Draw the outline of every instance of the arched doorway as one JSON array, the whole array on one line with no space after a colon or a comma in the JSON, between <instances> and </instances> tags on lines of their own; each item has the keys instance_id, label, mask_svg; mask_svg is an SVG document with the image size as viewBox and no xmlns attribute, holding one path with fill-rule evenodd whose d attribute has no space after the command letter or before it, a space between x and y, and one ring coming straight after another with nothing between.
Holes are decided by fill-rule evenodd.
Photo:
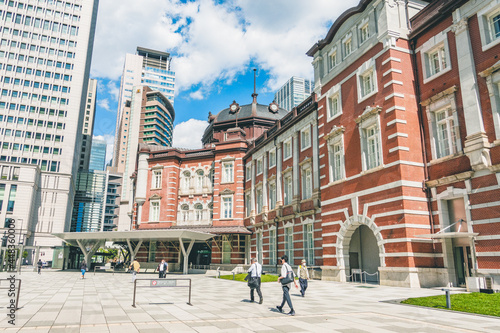
<instances>
[{"instance_id":1,"label":"arched doorway","mask_svg":"<svg viewBox=\"0 0 500 333\"><path fill-rule=\"evenodd\" d=\"M362 280L361 277L368 282L377 283L379 278L377 274L380 263L379 245L378 246L376 237L371 229L364 225L362 225L356 228L351 237L348 247L348 263L346 263L346 267L350 270L345 272L349 275L358 275L353 277L358 281ZM366 274L361 274L361 272L366 272Z\"/></svg>"}]
</instances>

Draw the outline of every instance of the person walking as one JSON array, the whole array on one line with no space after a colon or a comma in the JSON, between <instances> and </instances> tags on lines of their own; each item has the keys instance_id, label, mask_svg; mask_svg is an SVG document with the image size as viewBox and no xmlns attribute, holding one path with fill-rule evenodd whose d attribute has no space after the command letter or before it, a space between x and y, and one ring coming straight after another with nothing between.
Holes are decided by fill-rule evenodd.
<instances>
[{"instance_id":1,"label":"person walking","mask_svg":"<svg viewBox=\"0 0 500 333\"><path fill-rule=\"evenodd\" d=\"M81 271L82 275L82 279L84 279L84 276L87 269L87 265L85 261L86 260L83 260L80 266Z\"/></svg>"},{"instance_id":2,"label":"person walking","mask_svg":"<svg viewBox=\"0 0 500 333\"><path fill-rule=\"evenodd\" d=\"M136 276L140 269L140 265L138 261L134 259L134 260L129 267L130 270L132 274L132 281L133 283L136 279Z\"/></svg>"},{"instance_id":3,"label":"person walking","mask_svg":"<svg viewBox=\"0 0 500 333\"><path fill-rule=\"evenodd\" d=\"M257 293L259 297L259 304L263 304L263 298L261 290L261 283L262 265L258 263L257 259L252 257L251 262L252 264L249 269L248 272L250 275L250 279L248 282L248 284L250 288L250 294L251 302L254 302L254 290L257 290Z\"/></svg>"},{"instance_id":4,"label":"person walking","mask_svg":"<svg viewBox=\"0 0 500 333\"><path fill-rule=\"evenodd\" d=\"M165 278L168 271L168 263L163 259L159 264L157 269L158 269L159 274L159 278Z\"/></svg>"},{"instance_id":5,"label":"person walking","mask_svg":"<svg viewBox=\"0 0 500 333\"><path fill-rule=\"evenodd\" d=\"M304 296L305 298L305 292L308 286L309 275L308 270L306 264L306 260L302 258L302 261L297 270L297 275L299 278L300 292L303 298Z\"/></svg>"},{"instance_id":6,"label":"person walking","mask_svg":"<svg viewBox=\"0 0 500 333\"><path fill-rule=\"evenodd\" d=\"M43 266L43 263L40 258L39 261L37 263L37 268L38 274L41 274L41 270Z\"/></svg>"},{"instance_id":7,"label":"person walking","mask_svg":"<svg viewBox=\"0 0 500 333\"><path fill-rule=\"evenodd\" d=\"M282 268L281 269L281 276L278 278L278 282L283 284L282 285L283 297L281 305L276 307L280 313L283 313L283 307L286 301L290 309L290 312L286 314L292 316L296 315L291 301L289 292L291 288L292 280L284 285L281 280L286 278L287 280L291 277L296 288L298 288L297 282L296 282L294 277L293 270L288 263L288 257L289 256L285 255L281 257Z\"/></svg>"}]
</instances>

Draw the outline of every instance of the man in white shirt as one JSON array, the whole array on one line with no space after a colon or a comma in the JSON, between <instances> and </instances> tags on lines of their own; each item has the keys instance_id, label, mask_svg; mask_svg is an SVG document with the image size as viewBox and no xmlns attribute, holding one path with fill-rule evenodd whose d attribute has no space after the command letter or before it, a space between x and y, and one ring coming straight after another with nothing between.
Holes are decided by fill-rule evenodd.
<instances>
[{"instance_id":1,"label":"man in white shirt","mask_svg":"<svg viewBox=\"0 0 500 333\"><path fill-rule=\"evenodd\" d=\"M252 279L256 279L256 282L255 287L250 286L251 281L250 281L249 280L250 292L251 302L254 302L254 292L255 288L260 299L259 304L263 304L263 298L261 290L261 280L262 268L261 264L258 263L256 258L252 258L251 262L252 264L249 269L247 273L251 273L250 278L252 281Z\"/></svg>"},{"instance_id":2,"label":"man in white shirt","mask_svg":"<svg viewBox=\"0 0 500 333\"><path fill-rule=\"evenodd\" d=\"M289 290L291 289L292 282L286 284L282 284L283 295L283 299L281 305L276 307L281 314L283 311L283 307L286 301L290 309L288 315L292 316L296 315L290 298ZM281 272L281 276L277 279L280 284L282 279L287 277L288 272L291 272L292 277L294 276L292 267L288 263L288 256L284 254L281 258L282 265ZM293 278L293 282L298 289L297 281L296 283L295 278Z\"/></svg>"}]
</instances>

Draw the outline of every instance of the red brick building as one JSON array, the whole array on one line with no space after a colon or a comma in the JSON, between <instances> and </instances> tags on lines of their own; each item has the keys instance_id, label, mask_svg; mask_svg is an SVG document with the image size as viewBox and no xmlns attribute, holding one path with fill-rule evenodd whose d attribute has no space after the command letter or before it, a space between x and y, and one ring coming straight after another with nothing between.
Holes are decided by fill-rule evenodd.
<instances>
[{"instance_id":1,"label":"red brick building","mask_svg":"<svg viewBox=\"0 0 500 333\"><path fill-rule=\"evenodd\" d=\"M255 94L253 104L240 106L235 102L215 116L209 115L210 123L203 137L204 149L189 151L151 147L140 150L137 177L148 180L136 185L137 228L197 228L217 235L210 244L198 245L198 254L209 251L210 263L245 264L252 257L257 257L266 270L272 270L278 257L286 253L296 266L304 257L315 270L315 277L340 281L365 279L387 285L423 287L467 284L472 289L500 284L500 61L500 1L377 1L361 0L358 5L339 16L325 37L307 52L313 59L316 93L288 114L273 103L268 106L257 104Z\"/></svg>"},{"instance_id":2,"label":"red brick building","mask_svg":"<svg viewBox=\"0 0 500 333\"><path fill-rule=\"evenodd\" d=\"M424 141L424 159L426 167L425 184L431 204L431 217L434 233L432 237L437 251L442 253L444 266L451 282L460 285L467 284L485 287L483 277L490 278L494 285L500 285L500 121L500 60L500 1L435 1L412 19L412 39L416 78Z\"/></svg>"}]
</instances>

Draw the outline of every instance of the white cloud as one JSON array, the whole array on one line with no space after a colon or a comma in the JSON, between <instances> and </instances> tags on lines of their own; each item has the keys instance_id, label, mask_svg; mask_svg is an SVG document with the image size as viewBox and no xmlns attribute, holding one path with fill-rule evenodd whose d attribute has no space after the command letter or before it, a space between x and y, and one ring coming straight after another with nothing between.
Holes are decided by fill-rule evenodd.
<instances>
[{"instance_id":1,"label":"white cloud","mask_svg":"<svg viewBox=\"0 0 500 333\"><path fill-rule=\"evenodd\" d=\"M231 82L236 75L246 70L251 61L270 73L271 78L267 83L267 89L274 91L293 75L313 78L311 58L304 55L317 40L324 38L332 22L347 9L358 4L359 0L334 1L330 0L231 0L224 3L210 0L200 0L183 3L178 0L149 0L145 1L121 0L119 5L114 0L101 0L95 42L92 75L117 80L121 74L126 53L134 53L137 45L169 52L173 55L172 68L176 73L176 92L188 90L197 85L201 87L191 98L207 98L216 81Z\"/></svg>"},{"instance_id":2,"label":"white cloud","mask_svg":"<svg viewBox=\"0 0 500 333\"><path fill-rule=\"evenodd\" d=\"M115 81L109 81L107 85L107 90L109 95L113 97L114 101L118 101L119 95L119 88Z\"/></svg>"},{"instance_id":3,"label":"white cloud","mask_svg":"<svg viewBox=\"0 0 500 333\"><path fill-rule=\"evenodd\" d=\"M105 98L106 99L99 99L97 102L98 106L108 111L111 111L109 103L109 100Z\"/></svg>"},{"instance_id":4,"label":"white cloud","mask_svg":"<svg viewBox=\"0 0 500 333\"><path fill-rule=\"evenodd\" d=\"M93 139L101 140L105 141L107 146L106 151L106 166L112 158L113 153L114 141L114 136L112 135L106 134L104 135L93 136Z\"/></svg>"},{"instance_id":5,"label":"white cloud","mask_svg":"<svg viewBox=\"0 0 500 333\"><path fill-rule=\"evenodd\" d=\"M208 122L202 120L194 119L190 119L186 121L178 124L174 127L173 140L173 147L196 149L197 148L202 148L202 144L201 141L204 131L208 125Z\"/></svg>"}]
</instances>

